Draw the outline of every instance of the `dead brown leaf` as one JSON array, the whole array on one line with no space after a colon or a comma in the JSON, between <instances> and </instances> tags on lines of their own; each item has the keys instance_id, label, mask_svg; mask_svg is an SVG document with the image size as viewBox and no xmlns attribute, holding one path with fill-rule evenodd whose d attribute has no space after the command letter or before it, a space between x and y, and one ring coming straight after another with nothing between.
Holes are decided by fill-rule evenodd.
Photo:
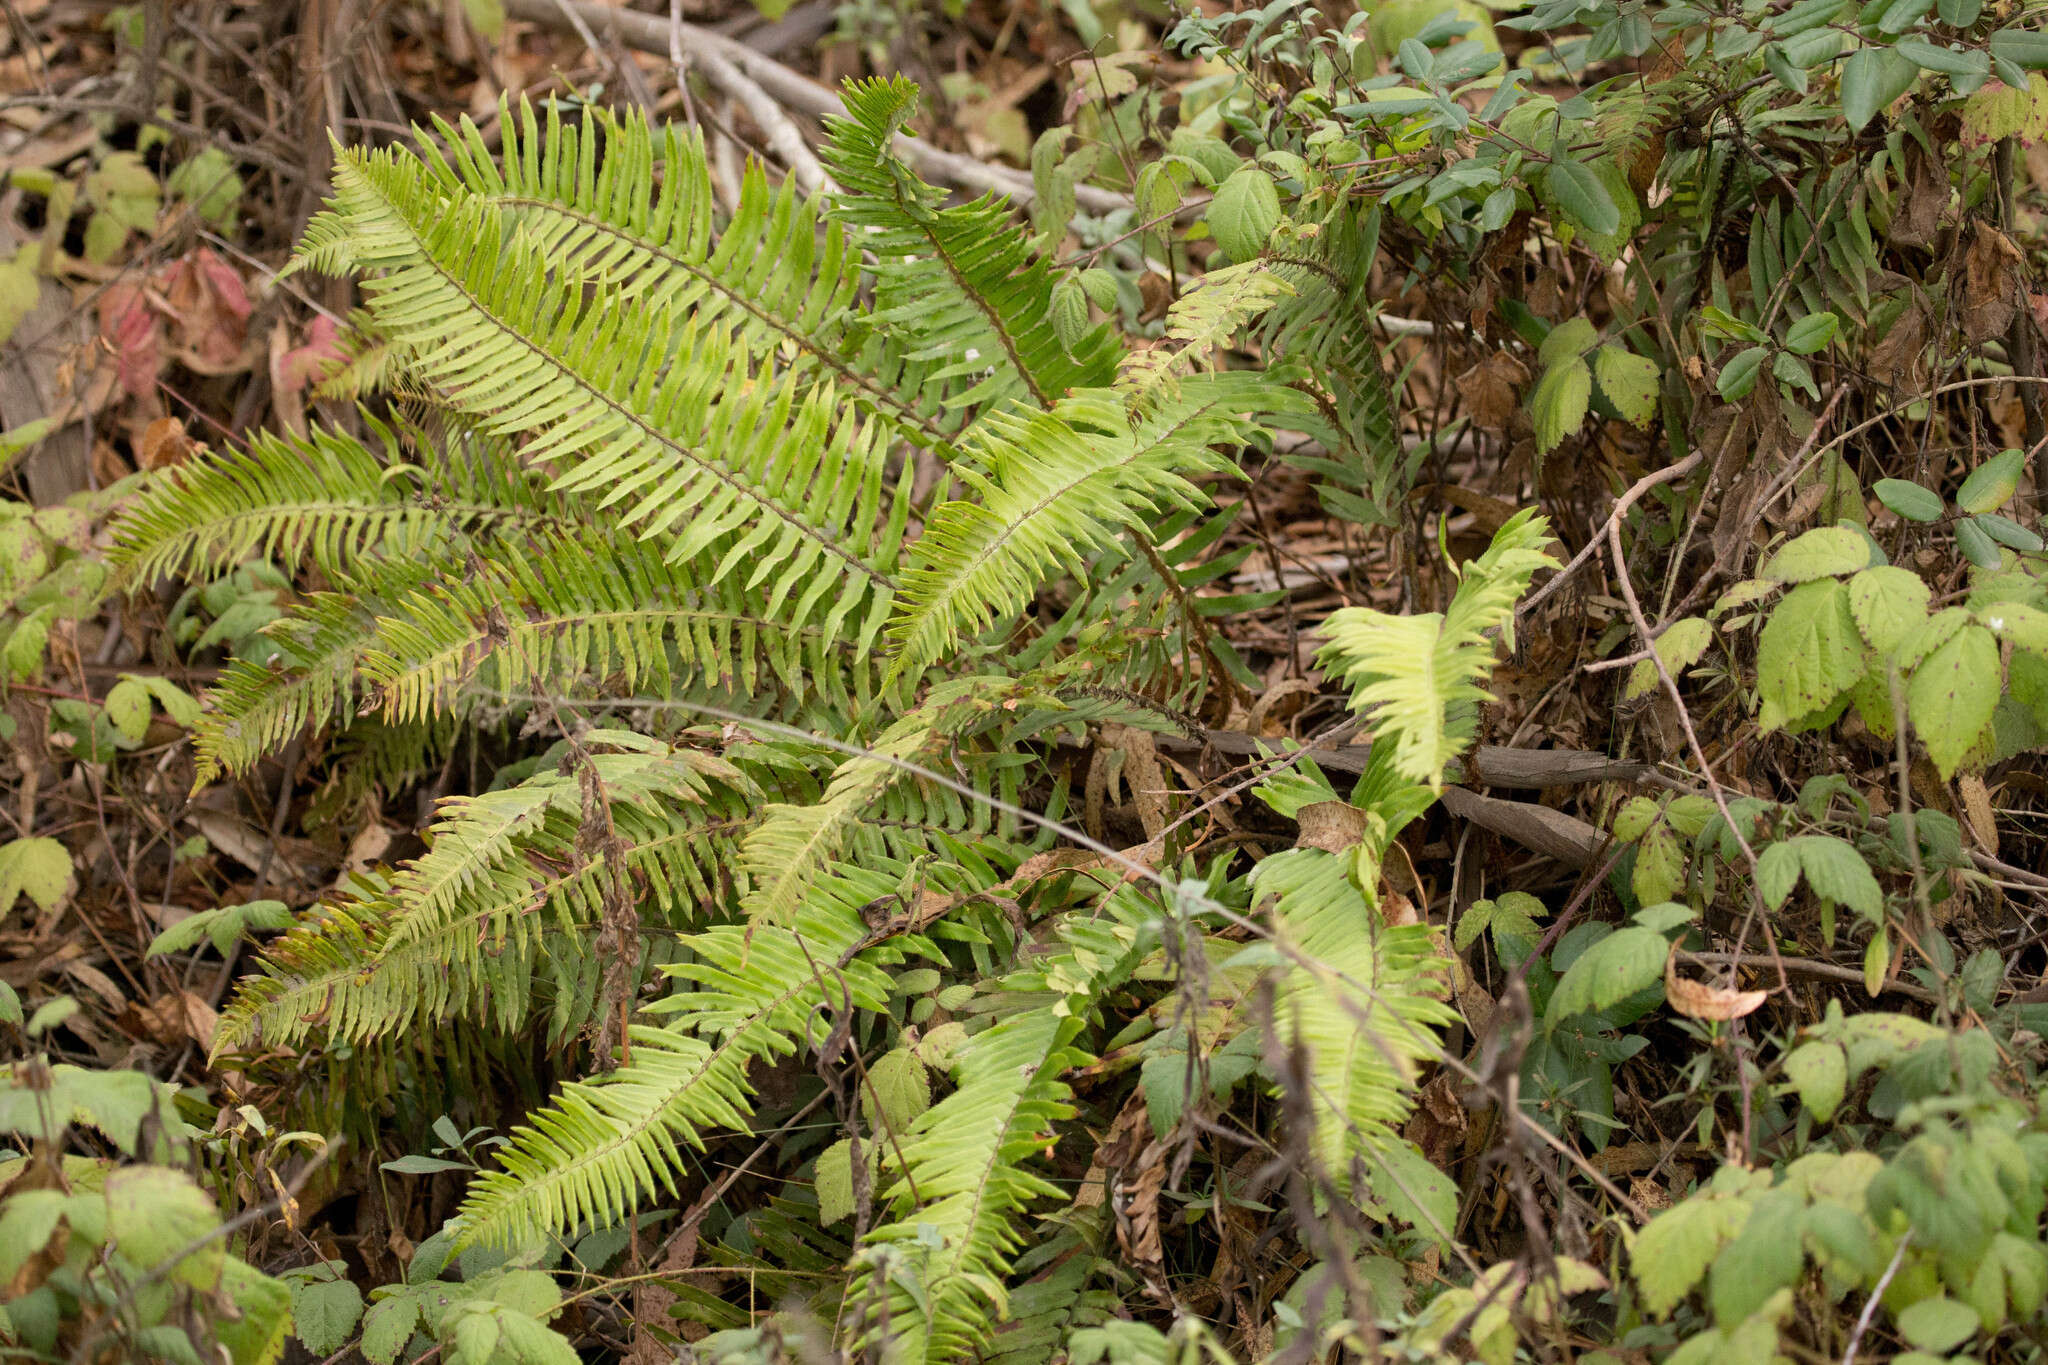
<instances>
[{"instance_id":1,"label":"dead brown leaf","mask_svg":"<svg viewBox=\"0 0 2048 1365\"><path fill-rule=\"evenodd\" d=\"M1727 1021L1741 1018L1753 1012L1769 997L1767 991L1737 991L1680 977L1676 970L1677 947L1675 943L1667 956L1665 983L1667 1001L1675 1011L1691 1018L1714 1021Z\"/></svg>"}]
</instances>

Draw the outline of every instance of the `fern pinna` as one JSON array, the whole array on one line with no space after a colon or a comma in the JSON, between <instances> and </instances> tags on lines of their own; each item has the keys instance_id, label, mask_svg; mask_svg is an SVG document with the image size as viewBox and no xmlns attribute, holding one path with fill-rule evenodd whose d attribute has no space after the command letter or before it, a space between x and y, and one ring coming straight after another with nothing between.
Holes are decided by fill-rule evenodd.
<instances>
[{"instance_id":1,"label":"fern pinna","mask_svg":"<svg viewBox=\"0 0 2048 1365\"><path fill-rule=\"evenodd\" d=\"M1368 225L1334 224L1317 259L1245 261L1176 301L1159 343L1131 350L1117 326L1055 327L1055 268L995 198L954 205L889 154L916 94L903 80L850 85L826 157L841 190L813 202L751 170L724 214L694 135L600 112L507 110L498 155L466 121L397 151L338 150L333 201L308 229L298 266L355 275L367 296L364 344L393 398L343 429L211 455L165 476L120 528L129 580L223 572L253 554L302 569L309 581L261 660L235 661L215 691L198 741L202 774L243 771L296 735L323 735L353 793L410 782L483 726L553 742L478 793L443 799L423 855L313 909L268 949L219 1028L222 1051L395 1046L439 1029L594 1048L595 1067L531 1116L467 1192L463 1238L529 1247L703 1191L699 1151L729 1135L777 1131L795 1102L755 1093L761 1071L792 1055L826 1081L842 1144L779 1140L760 1171L786 1193L712 1223L702 1256L736 1266L804 1268L803 1306L847 1342L885 1343L902 1359L1045 1358L1110 1318L1103 1202L1069 1210L1052 1154L1078 1112L1071 1079L1126 1021L1171 998L1193 942L1254 1001L1202 1034L1204 1057L1242 1056L1223 1088L1289 1051L1312 1080L1313 1153L1332 1193L1441 1237L1426 1161L1397 1135L1415 1072L1447 1019L1445 961L1426 929L1380 915L1378 858L1465 741L1496 631L1544 557L1542 523L1520 518L1470 567L1445 618L1333 618L1325 663L1350 678L1382 744L1352 798L1298 773L1259 789L1284 815L1316 800L1350 805L1367 831L1352 848L1195 864L1168 831L1123 859L1050 850L1070 785L1058 751L1100 718L1156 730L1253 680L1210 622L1268 599L1213 592L1246 551L1220 551L1236 508L1214 501L1277 428L1323 433L1332 452L1389 440L1387 381L1354 316L1315 325L1333 278L1370 258ZM1262 324L1273 343L1267 370L1222 369L1218 350ZM1386 489L1385 462L1333 475L1331 506ZM1235 967L1247 923L1283 950Z\"/></svg>"}]
</instances>

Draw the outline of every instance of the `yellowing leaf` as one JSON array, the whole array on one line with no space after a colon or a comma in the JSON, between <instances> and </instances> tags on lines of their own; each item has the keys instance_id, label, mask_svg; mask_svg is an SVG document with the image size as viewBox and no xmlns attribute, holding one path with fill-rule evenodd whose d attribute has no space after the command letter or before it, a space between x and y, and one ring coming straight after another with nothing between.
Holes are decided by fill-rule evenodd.
<instances>
[{"instance_id":1,"label":"yellowing leaf","mask_svg":"<svg viewBox=\"0 0 2048 1365\"><path fill-rule=\"evenodd\" d=\"M1581 359L1570 359L1555 365L1544 374L1530 395L1529 403L1539 453L1548 453L1580 427L1587 413L1591 394L1592 374L1588 365Z\"/></svg>"},{"instance_id":2,"label":"yellowing leaf","mask_svg":"<svg viewBox=\"0 0 2048 1365\"><path fill-rule=\"evenodd\" d=\"M1829 526L1814 529L1798 537L1780 549L1760 570L1761 576L1781 583L1796 584L1820 578L1856 572L1869 566L1871 555L1869 542L1861 533L1849 527Z\"/></svg>"},{"instance_id":3,"label":"yellowing leaf","mask_svg":"<svg viewBox=\"0 0 2048 1365\"><path fill-rule=\"evenodd\" d=\"M1951 777L1990 723L2000 694L1999 650L1995 639L1982 625L1967 625L1915 667L1907 685L1907 710L1914 729L1944 780Z\"/></svg>"},{"instance_id":4,"label":"yellowing leaf","mask_svg":"<svg viewBox=\"0 0 2048 1365\"><path fill-rule=\"evenodd\" d=\"M1593 367L1594 377L1601 391L1623 418L1640 428L1647 429L1656 411L1660 372L1654 361L1611 345L1601 347L1594 355Z\"/></svg>"},{"instance_id":5,"label":"yellowing leaf","mask_svg":"<svg viewBox=\"0 0 2048 1365\"><path fill-rule=\"evenodd\" d=\"M6 915L21 894L26 893L42 910L52 910L73 890L73 863L69 851L54 838L32 837L12 841L0 847L0 916Z\"/></svg>"},{"instance_id":6,"label":"yellowing leaf","mask_svg":"<svg viewBox=\"0 0 2048 1365\"><path fill-rule=\"evenodd\" d=\"M1779 604L1761 632L1758 655L1759 724L1766 730L1780 729L1824 709L1867 672L1845 585L1832 578L1796 586Z\"/></svg>"}]
</instances>

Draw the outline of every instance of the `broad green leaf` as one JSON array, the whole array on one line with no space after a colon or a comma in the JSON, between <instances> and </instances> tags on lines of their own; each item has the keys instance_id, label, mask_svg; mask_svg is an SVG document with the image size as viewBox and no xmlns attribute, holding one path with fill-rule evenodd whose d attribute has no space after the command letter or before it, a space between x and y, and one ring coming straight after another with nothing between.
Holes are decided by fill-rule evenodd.
<instances>
[{"instance_id":1,"label":"broad green leaf","mask_svg":"<svg viewBox=\"0 0 2048 1365\"><path fill-rule=\"evenodd\" d=\"M1439 1242L1447 1241L1456 1228L1459 1200L1459 1183L1432 1164L1413 1144L1395 1137L1373 1147L1365 1157L1373 1195L1397 1217Z\"/></svg>"},{"instance_id":2,"label":"broad green leaf","mask_svg":"<svg viewBox=\"0 0 2048 1365\"><path fill-rule=\"evenodd\" d=\"M1876 114L1909 90L1918 78L1919 69L1916 63L1886 47L1864 47L1851 54L1843 66L1840 88L1843 115L1852 131L1860 132Z\"/></svg>"},{"instance_id":3,"label":"broad green leaf","mask_svg":"<svg viewBox=\"0 0 2048 1365\"><path fill-rule=\"evenodd\" d=\"M1808 531L1782 547L1760 569L1761 576L1781 583L1795 584L1835 575L1853 573L1867 568L1871 558L1868 539L1851 527L1829 526Z\"/></svg>"},{"instance_id":4,"label":"broad green leaf","mask_svg":"<svg viewBox=\"0 0 2048 1365\"><path fill-rule=\"evenodd\" d=\"M2035 553L2044 549L2044 540L2039 534L1998 513L1981 513L1970 518L1968 523L1997 543L2023 553Z\"/></svg>"},{"instance_id":5,"label":"broad green leaf","mask_svg":"<svg viewBox=\"0 0 2048 1365\"><path fill-rule=\"evenodd\" d=\"M1546 371L1532 392L1529 403L1539 453L1549 453L1583 423L1590 401L1592 378L1591 370L1584 360L1573 359L1559 364Z\"/></svg>"},{"instance_id":6,"label":"broad green leaf","mask_svg":"<svg viewBox=\"0 0 2048 1365\"><path fill-rule=\"evenodd\" d=\"M2020 603L2002 603L1976 611L1975 618L2017 649L2048 657L2048 612Z\"/></svg>"},{"instance_id":7,"label":"broad green leaf","mask_svg":"<svg viewBox=\"0 0 2048 1365\"><path fill-rule=\"evenodd\" d=\"M1673 623L1654 642L1654 650L1665 669L1675 679L1698 662L1713 642L1712 627L1704 618L1688 617ZM1625 689L1625 697L1632 698L1643 695L1658 683L1657 672L1650 660L1644 659L1637 664Z\"/></svg>"},{"instance_id":8,"label":"broad green leaf","mask_svg":"<svg viewBox=\"0 0 2048 1365\"><path fill-rule=\"evenodd\" d=\"M42 909L51 910L63 901L73 887L73 862L70 852L56 839L41 836L14 840L0 846L0 917L4 917L24 893Z\"/></svg>"},{"instance_id":9,"label":"broad green leaf","mask_svg":"<svg viewBox=\"0 0 2048 1365\"><path fill-rule=\"evenodd\" d=\"M304 1346L316 1356L330 1356L348 1342L362 1316L364 1305L360 1290L352 1281L341 1279L293 1286L292 1295L292 1318L294 1332Z\"/></svg>"},{"instance_id":10,"label":"broad green leaf","mask_svg":"<svg viewBox=\"0 0 2048 1365\"><path fill-rule=\"evenodd\" d=\"M364 1317L361 1350L364 1356L376 1365L393 1365L416 1329L420 1317L418 1300L408 1293L381 1300L371 1306Z\"/></svg>"},{"instance_id":11,"label":"broad green leaf","mask_svg":"<svg viewBox=\"0 0 2048 1365\"><path fill-rule=\"evenodd\" d=\"M1900 1332L1911 1343L1922 1350L1943 1353L1953 1350L1975 1334L1979 1325L1978 1314L1967 1305L1955 1299L1938 1296L1920 1300L1899 1313L1897 1321Z\"/></svg>"},{"instance_id":12,"label":"broad green leaf","mask_svg":"<svg viewBox=\"0 0 2048 1365\"><path fill-rule=\"evenodd\" d=\"M1651 1316L1661 1319L1667 1316L1702 1279L1722 1248L1746 1224L1751 1212L1748 1201L1703 1191L1654 1217L1637 1235L1629 1264L1641 1293L1643 1307Z\"/></svg>"},{"instance_id":13,"label":"broad green leaf","mask_svg":"<svg viewBox=\"0 0 2048 1365\"><path fill-rule=\"evenodd\" d=\"M2001 30L1991 35L1988 48L1994 58L2003 60L2023 70L2033 71L2048 68L2048 34L2015 27Z\"/></svg>"},{"instance_id":14,"label":"broad green leaf","mask_svg":"<svg viewBox=\"0 0 2048 1365\"><path fill-rule=\"evenodd\" d=\"M1545 187L1560 208L1585 232L1603 236L1617 232L1621 228L1622 215L1606 186L1592 168L1565 155L1560 151L1545 173Z\"/></svg>"},{"instance_id":15,"label":"broad green leaf","mask_svg":"<svg viewBox=\"0 0 2048 1365\"><path fill-rule=\"evenodd\" d=\"M1839 320L1835 312L1825 311L1803 316L1787 330L1785 341L1786 349L1798 355L1810 355L1823 349L1833 340L1839 325Z\"/></svg>"},{"instance_id":16,"label":"broad green leaf","mask_svg":"<svg viewBox=\"0 0 2048 1365\"><path fill-rule=\"evenodd\" d=\"M2016 492L2019 478L2024 468L2024 451L2009 449L1979 465L1966 479L1956 495L1956 503L1964 511L1970 513L1991 512L2004 505Z\"/></svg>"},{"instance_id":17,"label":"broad green leaf","mask_svg":"<svg viewBox=\"0 0 2048 1365\"><path fill-rule=\"evenodd\" d=\"M1656 413L1660 379L1660 372L1655 362L1616 346L1601 346L1594 354L1593 373L1601 391L1623 419L1641 428L1647 428Z\"/></svg>"},{"instance_id":18,"label":"broad green leaf","mask_svg":"<svg viewBox=\"0 0 2048 1365\"><path fill-rule=\"evenodd\" d=\"M1944 781L1951 776L1990 723L2000 692L2000 661L1996 639L1983 626L1965 625L1949 641L1927 656L1913 671L1907 685L1908 714L1914 728Z\"/></svg>"},{"instance_id":19,"label":"broad green leaf","mask_svg":"<svg viewBox=\"0 0 2048 1365\"><path fill-rule=\"evenodd\" d=\"M2001 559L1996 542L1975 516L1958 521L1955 526L1957 546L1967 560L1980 569L1995 570L2000 566Z\"/></svg>"},{"instance_id":20,"label":"broad green leaf","mask_svg":"<svg viewBox=\"0 0 2048 1365\"><path fill-rule=\"evenodd\" d=\"M1669 943L1662 934L1640 927L1621 928L1582 953L1571 965L1553 993L1546 1016L1553 1022L1575 1015L1605 1010L1661 981Z\"/></svg>"},{"instance_id":21,"label":"broad green leaf","mask_svg":"<svg viewBox=\"0 0 2048 1365\"><path fill-rule=\"evenodd\" d=\"M867 1081L861 1092L864 1113L870 1125L899 1134L907 1133L913 1120L931 1106L931 1088L925 1064L909 1050L898 1049L882 1056L867 1070Z\"/></svg>"},{"instance_id":22,"label":"broad green leaf","mask_svg":"<svg viewBox=\"0 0 2048 1365\"><path fill-rule=\"evenodd\" d=\"M1754 389L1760 370L1769 353L1766 347L1760 345L1747 348L1738 353L1722 366L1716 382L1718 394L1726 401L1735 402L1747 396Z\"/></svg>"},{"instance_id":23,"label":"broad green leaf","mask_svg":"<svg viewBox=\"0 0 2048 1365\"><path fill-rule=\"evenodd\" d=\"M1846 906L1870 921L1881 922L1883 918L1883 894L1863 856L1845 840L1829 835L1805 835L1791 841L1810 889L1817 895Z\"/></svg>"},{"instance_id":24,"label":"broad green leaf","mask_svg":"<svg viewBox=\"0 0 2048 1365\"><path fill-rule=\"evenodd\" d=\"M1837 579L1824 579L1796 586L1774 609L1760 636L1758 655L1759 724L1767 731L1781 728L1828 706L1866 673L1861 641L1849 608L1847 587Z\"/></svg>"},{"instance_id":25,"label":"broad green leaf","mask_svg":"<svg viewBox=\"0 0 2048 1365\"><path fill-rule=\"evenodd\" d=\"M1772 1294L1795 1283L1803 1269L1804 1253L1799 1237L1788 1234L1800 1210L1798 1196L1775 1190L1760 1198L1742 1232L1725 1246L1715 1258L1710 1272L1709 1295L1717 1322L1725 1329L1734 1327L1754 1315Z\"/></svg>"},{"instance_id":26,"label":"broad green leaf","mask_svg":"<svg viewBox=\"0 0 2048 1365\"><path fill-rule=\"evenodd\" d=\"M1845 1095L1847 1083L1847 1059L1841 1047L1833 1042L1814 1041L1802 1044L1784 1058L1784 1072L1807 1111L1820 1123L1832 1118Z\"/></svg>"},{"instance_id":27,"label":"broad green leaf","mask_svg":"<svg viewBox=\"0 0 2048 1365\"><path fill-rule=\"evenodd\" d=\"M1217 242L1234 262L1250 261L1263 250L1281 216L1279 196L1274 181L1266 172L1253 165L1244 165L1234 172L1217 189L1206 214L1206 219Z\"/></svg>"},{"instance_id":28,"label":"broad green leaf","mask_svg":"<svg viewBox=\"0 0 2048 1365\"><path fill-rule=\"evenodd\" d=\"M1944 507L1939 496L1921 485L1904 480L1888 478L1880 480L1873 486L1873 490L1885 507L1907 520L1920 523L1930 523L1940 519Z\"/></svg>"},{"instance_id":29,"label":"broad green leaf","mask_svg":"<svg viewBox=\"0 0 2048 1365\"><path fill-rule=\"evenodd\" d=\"M1797 851L1789 842L1773 842L1757 856L1756 889L1764 904L1773 910L1781 908L1797 885L1800 863Z\"/></svg>"},{"instance_id":30,"label":"broad green leaf","mask_svg":"<svg viewBox=\"0 0 2048 1365\"><path fill-rule=\"evenodd\" d=\"M219 1237L210 1237L221 1221L213 1200L182 1172L158 1166L128 1166L108 1174L105 1185L108 1239L121 1256L139 1271L160 1271L175 1259L177 1264L167 1270L171 1277L197 1290L210 1291L219 1283L225 1243Z\"/></svg>"},{"instance_id":31,"label":"broad green leaf","mask_svg":"<svg viewBox=\"0 0 2048 1365\"><path fill-rule=\"evenodd\" d=\"M1598 333L1593 323L1584 317L1574 317L1556 324L1545 337L1537 352L1538 367L1547 370L1567 361L1583 358L1586 351L1593 347L1598 338Z\"/></svg>"},{"instance_id":32,"label":"broad green leaf","mask_svg":"<svg viewBox=\"0 0 2048 1365\"><path fill-rule=\"evenodd\" d=\"M1925 582L1913 572L1890 565L1861 570L1848 583L1850 610L1863 639L1881 655L1890 657L1926 617L1931 594Z\"/></svg>"},{"instance_id":33,"label":"broad green leaf","mask_svg":"<svg viewBox=\"0 0 2048 1365\"><path fill-rule=\"evenodd\" d=\"M106 714L116 731L131 742L140 742L147 730L151 709L151 701L149 691L136 681L123 679L110 689L103 703Z\"/></svg>"},{"instance_id":34,"label":"broad green leaf","mask_svg":"<svg viewBox=\"0 0 2048 1365\"><path fill-rule=\"evenodd\" d=\"M506 18L503 0L462 0L463 10L480 35L490 41L497 41L502 34ZM787 0L772 0L756 5L771 22L788 9Z\"/></svg>"}]
</instances>

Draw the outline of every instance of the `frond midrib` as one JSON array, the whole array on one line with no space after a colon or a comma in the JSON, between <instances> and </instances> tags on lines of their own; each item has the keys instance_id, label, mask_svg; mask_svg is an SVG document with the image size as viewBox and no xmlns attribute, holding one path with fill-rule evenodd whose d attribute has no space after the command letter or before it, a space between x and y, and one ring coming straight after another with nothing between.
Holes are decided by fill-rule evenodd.
<instances>
[{"instance_id":1,"label":"frond midrib","mask_svg":"<svg viewBox=\"0 0 2048 1365\"><path fill-rule=\"evenodd\" d=\"M830 369L840 378L892 413L899 421L915 427L933 447L950 451L954 438L932 424L927 416L915 410L890 388L880 385L823 343L766 310L697 263L650 240L624 230L586 212L533 196L509 195L488 196L489 201L516 208L532 208L562 216L598 232L606 233L690 275Z\"/></svg>"},{"instance_id":2,"label":"frond midrib","mask_svg":"<svg viewBox=\"0 0 2048 1365\"><path fill-rule=\"evenodd\" d=\"M374 184L374 178L359 174L358 181L385 204L413 241L416 257L466 300L469 306L494 329L571 380L582 391L657 446L707 472L746 503L764 511L881 588L893 593L897 587L890 576L844 549L836 539L768 497L726 466L652 426L641 413L614 398L492 310L427 247L405 210Z\"/></svg>"}]
</instances>

